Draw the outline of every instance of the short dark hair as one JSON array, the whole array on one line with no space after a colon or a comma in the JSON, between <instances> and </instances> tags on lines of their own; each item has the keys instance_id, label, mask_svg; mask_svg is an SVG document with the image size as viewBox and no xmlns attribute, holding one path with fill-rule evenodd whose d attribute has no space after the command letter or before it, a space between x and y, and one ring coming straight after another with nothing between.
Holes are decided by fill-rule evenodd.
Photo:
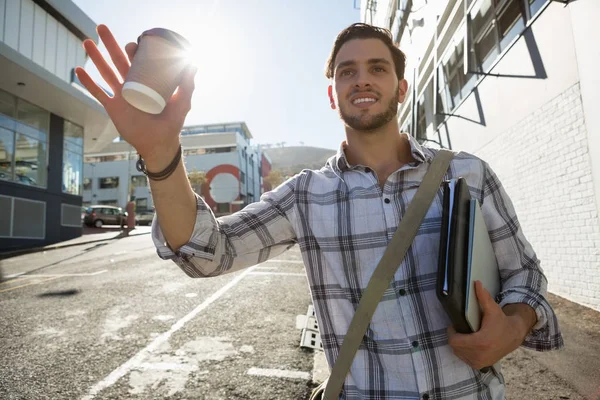
<instances>
[{"instance_id":1,"label":"short dark hair","mask_svg":"<svg viewBox=\"0 0 600 400\"><path fill-rule=\"evenodd\" d=\"M328 79L332 79L334 75L335 63L335 59L341 47L347 42L354 39L379 39L389 48L395 66L395 70L398 80L404 79L406 60L406 56L399 48L395 46L391 32L387 29L382 28L367 24L361 23L356 23L351 25L339 33L334 43L332 51L326 64L325 74Z\"/></svg>"}]
</instances>

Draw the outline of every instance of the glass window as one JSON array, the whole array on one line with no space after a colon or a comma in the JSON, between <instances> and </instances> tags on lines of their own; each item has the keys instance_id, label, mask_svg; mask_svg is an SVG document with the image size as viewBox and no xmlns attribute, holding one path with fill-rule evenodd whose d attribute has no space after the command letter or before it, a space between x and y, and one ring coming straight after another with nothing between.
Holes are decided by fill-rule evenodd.
<instances>
[{"instance_id":1,"label":"glass window","mask_svg":"<svg viewBox=\"0 0 600 400\"><path fill-rule=\"evenodd\" d=\"M27 185L46 187L46 182L47 161L46 158L47 152L46 143L41 141L19 133L16 140L14 179L17 182Z\"/></svg>"},{"instance_id":2,"label":"glass window","mask_svg":"<svg viewBox=\"0 0 600 400\"><path fill-rule=\"evenodd\" d=\"M85 156L84 160L86 164L87 163L95 163L106 162L117 161L126 160L127 158L127 153L122 153L120 154L109 155L103 156Z\"/></svg>"},{"instance_id":3,"label":"glass window","mask_svg":"<svg viewBox=\"0 0 600 400\"><path fill-rule=\"evenodd\" d=\"M92 182L92 180L91 179L86 177L86 178L83 179L83 190L91 190Z\"/></svg>"},{"instance_id":4,"label":"glass window","mask_svg":"<svg viewBox=\"0 0 600 400\"><path fill-rule=\"evenodd\" d=\"M99 185L100 189L104 189L117 188L119 185L119 177L106 177L102 178L99 178Z\"/></svg>"},{"instance_id":5,"label":"glass window","mask_svg":"<svg viewBox=\"0 0 600 400\"><path fill-rule=\"evenodd\" d=\"M509 0L498 12L497 21L498 23L499 35L501 39L500 44L500 51L504 50L512 41L516 37L524 30L524 17L519 2L522 0Z\"/></svg>"},{"instance_id":6,"label":"glass window","mask_svg":"<svg viewBox=\"0 0 600 400\"><path fill-rule=\"evenodd\" d=\"M148 182L147 181L146 177L143 175L137 175L131 177L131 186L134 187L147 187Z\"/></svg>"},{"instance_id":7,"label":"glass window","mask_svg":"<svg viewBox=\"0 0 600 400\"><path fill-rule=\"evenodd\" d=\"M6 92L0 90L0 179L14 181L25 185L46 187L47 181L47 134L49 122L49 113L42 109L18 98ZM19 123L13 118L21 119Z\"/></svg>"},{"instance_id":8,"label":"glass window","mask_svg":"<svg viewBox=\"0 0 600 400\"><path fill-rule=\"evenodd\" d=\"M542 6L546 4L549 0L529 0L530 16L533 17L542 7Z\"/></svg>"},{"instance_id":9,"label":"glass window","mask_svg":"<svg viewBox=\"0 0 600 400\"><path fill-rule=\"evenodd\" d=\"M525 17L521 5L522 0L488 0L479 0L470 13L471 21L471 32L473 40L473 49L475 53L475 61L477 66L480 70L487 71L495 61L500 53L522 32L525 26Z\"/></svg>"},{"instance_id":10,"label":"glass window","mask_svg":"<svg viewBox=\"0 0 600 400\"><path fill-rule=\"evenodd\" d=\"M136 206L136 210L146 210L148 207L148 203L147 198L138 198L135 200Z\"/></svg>"},{"instance_id":11,"label":"glass window","mask_svg":"<svg viewBox=\"0 0 600 400\"><path fill-rule=\"evenodd\" d=\"M37 129L45 133L48 132L49 124L49 113L43 109L32 104L24 100L19 99L17 105L17 120Z\"/></svg>"},{"instance_id":12,"label":"glass window","mask_svg":"<svg viewBox=\"0 0 600 400\"><path fill-rule=\"evenodd\" d=\"M63 184L62 188L63 192L75 195L81 195L82 188L83 168L83 143L84 137L83 128L68 121L64 121L63 136Z\"/></svg>"},{"instance_id":13,"label":"glass window","mask_svg":"<svg viewBox=\"0 0 600 400\"><path fill-rule=\"evenodd\" d=\"M1 128L0 129L0 179L7 180L13 180L13 166L14 144L14 132Z\"/></svg>"}]
</instances>

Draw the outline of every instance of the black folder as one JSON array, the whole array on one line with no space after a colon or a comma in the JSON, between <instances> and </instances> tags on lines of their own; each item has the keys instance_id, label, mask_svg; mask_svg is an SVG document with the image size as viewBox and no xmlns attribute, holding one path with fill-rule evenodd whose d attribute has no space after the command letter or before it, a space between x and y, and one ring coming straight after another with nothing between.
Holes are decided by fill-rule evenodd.
<instances>
[{"instance_id":1,"label":"black folder","mask_svg":"<svg viewBox=\"0 0 600 400\"><path fill-rule=\"evenodd\" d=\"M479 280L494 298L500 290L500 280L498 268L492 245L478 201L471 198L467 183L463 177L444 182L443 187L443 205L440 244L440 252L436 290L437 296L443 307L449 316L455 330L460 333L472 333L480 329L481 311L476 296L474 285L475 280Z\"/></svg>"}]
</instances>

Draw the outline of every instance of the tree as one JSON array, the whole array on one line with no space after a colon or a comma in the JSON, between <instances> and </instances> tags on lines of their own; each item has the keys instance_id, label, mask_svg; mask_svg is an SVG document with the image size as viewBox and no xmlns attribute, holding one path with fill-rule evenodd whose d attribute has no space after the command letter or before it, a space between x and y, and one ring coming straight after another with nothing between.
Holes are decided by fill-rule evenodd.
<instances>
[{"instance_id":1,"label":"tree","mask_svg":"<svg viewBox=\"0 0 600 400\"><path fill-rule=\"evenodd\" d=\"M277 170L271 170L269 174L265 177L263 179L264 182L270 186L271 187L265 187L265 191L271 190L271 189L276 187L283 183L284 179L283 175L282 175L281 171Z\"/></svg>"},{"instance_id":2,"label":"tree","mask_svg":"<svg viewBox=\"0 0 600 400\"><path fill-rule=\"evenodd\" d=\"M205 172L203 171L199 171L195 168L193 168L188 174L188 178L193 189L196 193L201 194L201 188L203 184L207 181Z\"/></svg>"}]
</instances>

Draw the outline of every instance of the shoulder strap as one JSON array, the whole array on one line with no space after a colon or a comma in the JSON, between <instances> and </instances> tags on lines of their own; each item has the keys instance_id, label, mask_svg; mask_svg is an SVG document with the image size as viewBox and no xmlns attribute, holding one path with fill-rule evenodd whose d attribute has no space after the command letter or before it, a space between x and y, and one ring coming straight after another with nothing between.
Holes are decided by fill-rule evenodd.
<instances>
[{"instance_id":1,"label":"shoulder strap","mask_svg":"<svg viewBox=\"0 0 600 400\"><path fill-rule=\"evenodd\" d=\"M356 312L353 318L328 381L323 399L328 400L337 399L354 358L372 318L374 312L398 267L402 262L435 196L439 189L444 176L454 155L452 151L442 149L438 153L428 170L422 182L399 225L376 268L363 294Z\"/></svg>"}]
</instances>

